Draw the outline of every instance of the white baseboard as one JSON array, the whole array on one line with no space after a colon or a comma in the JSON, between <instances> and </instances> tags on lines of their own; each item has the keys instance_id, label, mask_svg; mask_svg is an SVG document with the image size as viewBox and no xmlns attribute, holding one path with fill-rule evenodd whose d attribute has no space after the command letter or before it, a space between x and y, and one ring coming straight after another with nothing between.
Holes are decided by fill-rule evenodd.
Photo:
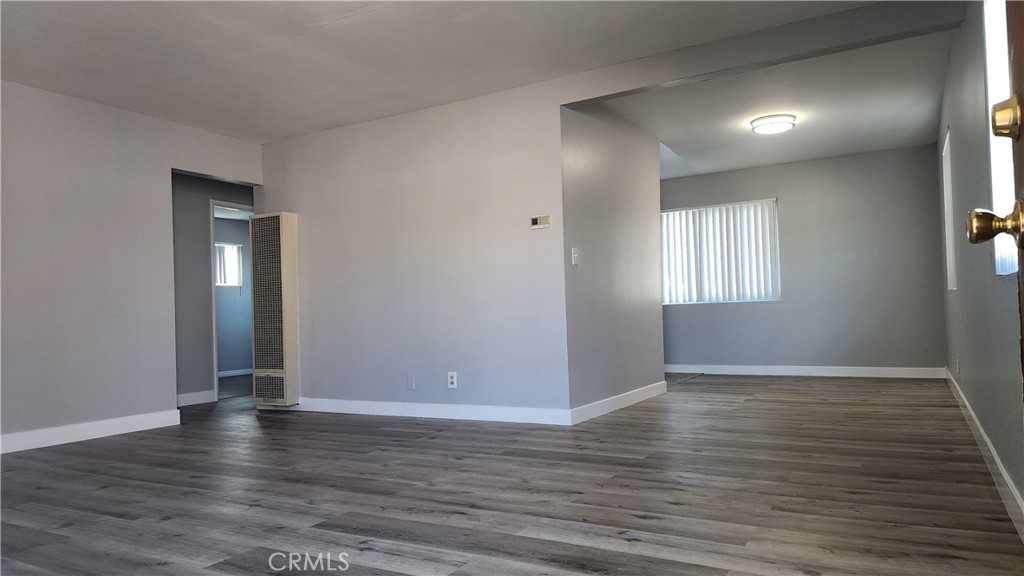
<instances>
[{"instance_id":1,"label":"white baseboard","mask_svg":"<svg viewBox=\"0 0 1024 576\"><path fill-rule=\"evenodd\" d=\"M260 406L260 409L338 413L384 416L394 416L539 424L572 425L619 409L666 392L667 384L663 381L573 409L516 407L429 403L364 401L301 397L298 405L285 407L271 406Z\"/></svg>"},{"instance_id":2,"label":"white baseboard","mask_svg":"<svg viewBox=\"0 0 1024 576\"><path fill-rule=\"evenodd\" d=\"M667 392L667 381L662 381L621 394L571 409L570 420L571 424L576 424L614 411Z\"/></svg>"},{"instance_id":3,"label":"white baseboard","mask_svg":"<svg viewBox=\"0 0 1024 576\"><path fill-rule=\"evenodd\" d=\"M947 373L945 368L917 367L854 367L832 366L764 366L742 365L665 365L665 373L692 373L736 375L783 376L849 377L945 379Z\"/></svg>"},{"instance_id":4,"label":"white baseboard","mask_svg":"<svg viewBox=\"0 0 1024 576\"><path fill-rule=\"evenodd\" d=\"M395 416L524 423L567 425L571 424L569 409L517 407L429 403L364 401L301 397L298 405L285 407L269 406L259 406L263 409L338 413L385 416Z\"/></svg>"},{"instance_id":5,"label":"white baseboard","mask_svg":"<svg viewBox=\"0 0 1024 576\"><path fill-rule=\"evenodd\" d=\"M216 390L206 390L197 392L187 393L177 395L177 407L214 402L218 400Z\"/></svg>"},{"instance_id":6,"label":"white baseboard","mask_svg":"<svg viewBox=\"0 0 1024 576\"><path fill-rule=\"evenodd\" d=\"M163 411L53 427L0 435L0 453L8 453L74 442L180 424L179 412L175 409Z\"/></svg>"},{"instance_id":7,"label":"white baseboard","mask_svg":"<svg viewBox=\"0 0 1024 576\"><path fill-rule=\"evenodd\" d=\"M1002 500L1019 534L1024 542L1024 499L1009 475L969 402L951 373L947 369L946 378L982 453L997 487Z\"/></svg>"},{"instance_id":8,"label":"white baseboard","mask_svg":"<svg viewBox=\"0 0 1024 576\"><path fill-rule=\"evenodd\" d=\"M217 375L219 377L227 377L245 375L249 375L253 374L253 369L239 369L237 370L233 370L218 372Z\"/></svg>"}]
</instances>

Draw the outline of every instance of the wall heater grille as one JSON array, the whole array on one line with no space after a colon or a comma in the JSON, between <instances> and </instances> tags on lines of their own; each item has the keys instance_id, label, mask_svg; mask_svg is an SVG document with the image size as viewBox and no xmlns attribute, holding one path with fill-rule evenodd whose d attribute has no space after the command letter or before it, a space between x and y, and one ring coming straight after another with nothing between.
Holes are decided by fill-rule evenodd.
<instances>
[{"instance_id":1,"label":"wall heater grille","mask_svg":"<svg viewBox=\"0 0 1024 576\"><path fill-rule=\"evenodd\" d=\"M262 374L254 377L254 393L257 398L268 399L285 399L285 378L281 376L277 376Z\"/></svg>"},{"instance_id":2,"label":"wall heater grille","mask_svg":"<svg viewBox=\"0 0 1024 576\"><path fill-rule=\"evenodd\" d=\"M294 405L299 401L297 269L297 216L293 213L281 213L253 216L250 226L252 252L254 397L257 404L270 405Z\"/></svg>"},{"instance_id":3,"label":"wall heater grille","mask_svg":"<svg viewBox=\"0 0 1024 576\"><path fill-rule=\"evenodd\" d=\"M253 324L254 370L284 370L284 340L281 262L280 215L269 215L264 217L253 218L251 224L253 307Z\"/></svg>"}]
</instances>

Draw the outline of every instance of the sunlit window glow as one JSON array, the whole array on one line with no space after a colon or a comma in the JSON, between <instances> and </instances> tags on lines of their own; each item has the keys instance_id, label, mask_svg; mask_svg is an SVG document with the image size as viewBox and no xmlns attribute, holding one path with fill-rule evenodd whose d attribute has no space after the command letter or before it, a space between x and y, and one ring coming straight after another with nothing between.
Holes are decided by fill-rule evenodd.
<instances>
[{"instance_id":1,"label":"sunlit window glow","mask_svg":"<svg viewBox=\"0 0 1024 576\"><path fill-rule=\"evenodd\" d=\"M987 95L989 107L1010 97L1011 93L1006 26L1006 0L984 0ZM1001 215L1010 213L1014 208L1015 192L1012 141L1004 137L990 136L991 150L992 194L993 211ZM1000 234L993 240L996 275L1006 275L1016 273L1018 269L1017 248L1014 239L1006 234Z\"/></svg>"},{"instance_id":2,"label":"sunlit window glow","mask_svg":"<svg viewBox=\"0 0 1024 576\"><path fill-rule=\"evenodd\" d=\"M242 246L237 244L217 243L215 245L216 256L215 259L215 284L218 286L242 286L242 263L241 252Z\"/></svg>"}]
</instances>

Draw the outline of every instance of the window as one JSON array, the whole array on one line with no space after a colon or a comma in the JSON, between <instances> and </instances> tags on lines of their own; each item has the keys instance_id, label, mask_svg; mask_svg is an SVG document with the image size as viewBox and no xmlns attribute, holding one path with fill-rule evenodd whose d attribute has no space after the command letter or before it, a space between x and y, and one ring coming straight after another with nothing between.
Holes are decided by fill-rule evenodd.
<instances>
[{"instance_id":1,"label":"window","mask_svg":"<svg viewBox=\"0 0 1024 576\"><path fill-rule=\"evenodd\" d=\"M763 200L662 212L663 304L675 304L768 301L779 300L781 295L777 222L777 199Z\"/></svg>"},{"instance_id":2,"label":"window","mask_svg":"<svg viewBox=\"0 0 1024 576\"><path fill-rule=\"evenodd\" d=\"M242 286L242 257L241 252L242 246L237 244L215 243L215 284L218 286Z\"/></svg>"},{"instance_id":3,"label":"window","mask_svg":"<svg viewBox=\"0 0 1024 576\"><path fill-rule=\"evenodd\" d=\"M946 131L941 158L945 236L946 285L949 291L957 291L955 248L957 238L962 238L962 230L956 225L953 205L951 152L950 143L950 132Z\"/></svg>"},{"instance_id":4,"label":"window","mask_svg":"<svg viewBox=\"0 0 1024 576\"><path fill-rule=\"evenodd\" d=\"M985 23L986 79L989 110L992 105L1009 97L1011 93L1010 88L1005 0L985 0L984 5ZM1014 200L1014 182L1012 152L1012 141L1007 138L994 136L990 135L993 211L999 214L1008 214L1013 210ZM993 244L995 255L995 270L997 275L1008 275L1017 272L1017 248L1013 238L1006 234L1000 234L995 237Z\"/></svg>"}]
</instances>

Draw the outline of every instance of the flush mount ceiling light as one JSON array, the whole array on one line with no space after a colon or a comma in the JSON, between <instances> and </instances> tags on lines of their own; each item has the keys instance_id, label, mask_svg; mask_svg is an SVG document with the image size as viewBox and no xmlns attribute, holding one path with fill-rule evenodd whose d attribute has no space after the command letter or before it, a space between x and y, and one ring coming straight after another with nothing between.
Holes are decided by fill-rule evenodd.
<instances>
[{"instance_id":1,"label":"flush mount ceiling light","mask_svg":"<svg viewBox=\"0 0 1024 576\"><path fill-rule=\"evenodd\" d=\"M764 135L777 134L788 131L794 127L796 122L796 116L787 114L779 114L760 117L753 120L750 123L751 128L754 133Z\"/></svg>"}]
</instances>

